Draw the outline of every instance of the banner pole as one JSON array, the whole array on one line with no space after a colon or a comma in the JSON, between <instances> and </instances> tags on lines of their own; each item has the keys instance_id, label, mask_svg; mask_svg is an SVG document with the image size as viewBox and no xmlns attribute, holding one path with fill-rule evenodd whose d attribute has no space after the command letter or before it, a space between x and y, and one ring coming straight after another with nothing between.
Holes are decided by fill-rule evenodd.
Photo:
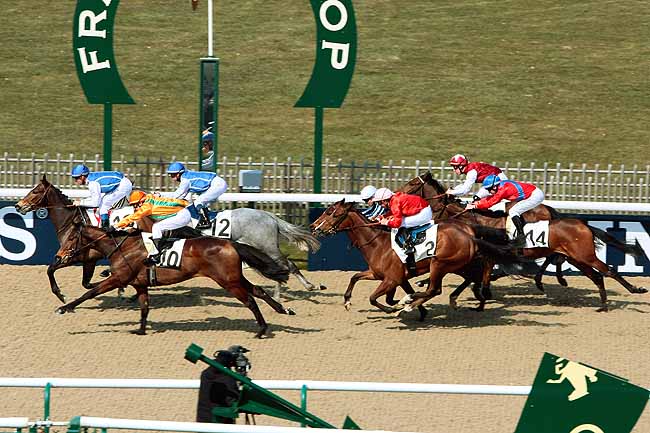
<instances>
[{"instance_id":1,"label":"banner pole","mask_svg":"<svg viewBox=\"0 0 650 433\"><path fill-rule=\"evenodd\" d=\"M103 163L103 169L106 171L110 171L112 168L112 103L104 103L104 134Z\"/></svg>"}]
</instances>

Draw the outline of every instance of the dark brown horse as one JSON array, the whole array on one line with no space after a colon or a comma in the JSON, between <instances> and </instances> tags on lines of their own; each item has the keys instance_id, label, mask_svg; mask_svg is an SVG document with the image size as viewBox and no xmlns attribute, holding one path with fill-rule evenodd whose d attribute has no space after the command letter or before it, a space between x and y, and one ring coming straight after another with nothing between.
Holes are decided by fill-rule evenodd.
<instances>
[{"instance_id":1,"label":"dark brown horse","mask_svg":"<svg viewBox=\"0 0 650 433\"><path fill-rule=\"evenodd\" d=\"M457 199L446 194L447 189L434 178L428 170L427 172L407 182L400 190L406 193L418 195L429 201L435 220L444 219L452 217L463 221L469 224L474 224L503 229L506 225L507 215L502 212L483 211L477 210L470 213L464 212L464 205ZM561 264L564 260L562 256L552 254L547 257L534 278L537 287L540 291L544 291L542 277L547 267L551 264L556 265L556 278L563 287L568 285L561 273ZM521 215L525 222L533 222L558 219L562 216L552 207L544 205L539 205ZM512 207L515 203L511 202L506 204L506 209Z\"/></svg>"},{"instance_id":2,"label":"dark brown horse","mask_svg":"<svg viewBox=\"0 0 650 433\"><path fill-rule=\"evenodd\" d=\"M89 223L87 215L83 209L74 205L70 199L57 188L47 181L44 174L41 181L22 199L17 202L15 206L16 210L22 214L39 209L46 209L54 227L59 244L63 245L75 230L75 224L85 224ZM65 300L55 279L54 274L56 270L78 263L83 263L82 287L92 290L93 286L90 282L93 275L97 261L103 257L102 253L94 249L86 249L76 257L75 261L71 261L65 264L60 262L55 258L54 262L48 266L47 273L52 292L64 304Z\"/></svg>"},{"instance_id":3,"label":"dark brown horse","mask_svg":"<svg viewBox=\"0 0 650 433\"><path fill-rule=\"evenodd\" d=\"M441 222L438 226L437 244L434 258L417 262L415 275L430 273L429 285L424 295L415 293L408 281L410 276L406 266L392 249L389 232L371 223L354 208L354 203L347 203L343 200L330 206L310 227L314 233L328 235L343 231L347 232L354 246L358 248L369 266L369 270L353 275L344 296L345 307L349 309L353 286L360 280L381 280L380 284L370 296L369 300L372 305L388 313L395 313L398 309L381 304L377 299L386 294L386 302L392 305L396 303L393 298L396 287L401 286L406 293L416 297L425 295L428 299L442 292L442 279L448 273L455 273L475 281L489 282L489 273L481 263L486 257L500 262L512 262L512 254L508 248L493 245L485 241L474 238L472 226L457 222ZM473 291L480 303L479 311L484 308L485 301L479 289ZM461 292L457 290L450 297L450 305L455 308L457 295ZM424 318L426 312L419 305L420 319Z\"/></svg>"},{"instance_id":4,"label":"dark brown horse","mask_svg":"<svg viewBox=\"0 0 650 433\"><path fill-rule=\"evenodd\" d=\"M258 297L266 302L278 313L292 315L296 313L284 307L261 288L251 283L242 273L242 260L268 278L286 282L289 274L287 269L283 269L265 254L247 245L209 237L200 237L186 240L182 253L179 269L157 267L156 273L156 285L170 285L195 277L204 276L212 279L251 310L260 328L256 335L258 339L265 334L268 326L254 298ZM110 260L111 277L99 282L90 290L77 299L58 308L57 313L73 312L74 308L83 302L114 289L131 285L137 292L141 312L140 327L134 332L143 336L146 332L146 324L149 308L149 297L148 288L152 285L149 269L142 262L147 256L147 252L139 232L135 234L120 234L113 236L96 227L77 225L58 252L61 263L66 263L90 248L96 249Z\"/></svg>"}]
</instances>

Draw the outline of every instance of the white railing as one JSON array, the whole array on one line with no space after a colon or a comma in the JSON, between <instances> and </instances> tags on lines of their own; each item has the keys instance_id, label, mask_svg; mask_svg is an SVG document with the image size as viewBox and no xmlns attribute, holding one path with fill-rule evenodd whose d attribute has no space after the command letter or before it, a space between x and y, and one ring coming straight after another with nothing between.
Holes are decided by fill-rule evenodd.
<instances>
[{"instance_id":1,"label":"white railing","mask_svg":"<svg viewBox=\"0 0 650 433\"><path fill-rule=\"evenodd\" d=\"M253 425L210 424L205 423L143 420L100 418L81 416L71 421L71 424L78 424L81 428L118 429L157 431L193 432L200 433L305 433L304 428L296 427L281 427ZM309 431L315 433L339 433L350 432L350 430L315 428L310 428ZM415 433L413 432L390 432L382 430L362 430L366 433Z\"/></svg>"},{"instance_id":2,"label":"white railing","mask_svg":"<svg viewBox=\"0 0 650 433\"><path fill-rule=\"evenodd\" d=\"M279 193L224 193L219 197L219 201L230 202L262 202L285 203L332 203L344 199L348 202L362 202L358 194L322 194L300 193L289 194ZM650 203L624 202L601 202L544 200L544 204L560 210L615 212L650 212ZM31 188L0 188L0 198L22 198L29 192ZM77 198L88 197L88 190L67 189L62 192L71 198Z\"/></svg>"}]
</instances>

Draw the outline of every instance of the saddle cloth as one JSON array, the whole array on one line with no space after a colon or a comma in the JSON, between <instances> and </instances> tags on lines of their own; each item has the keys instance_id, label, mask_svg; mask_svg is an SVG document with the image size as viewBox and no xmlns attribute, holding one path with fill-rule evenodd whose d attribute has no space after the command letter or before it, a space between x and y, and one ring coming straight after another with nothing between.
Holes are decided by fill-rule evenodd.
<instances>
[{"instance_id":1,"label":"saddle cloth","mask_svg":"<svg viewBox=\"0 0 650 433\"><path fill-rule=\"evenodd\" d=\"M541 221L533 223L526 223L524 226L524 231L526 242L525 248L548 248L549 228L549 220ZM509 216L506 223L506 230L510 239L514 239L516 229Z\"/></svg>"},{"instance_id":2,"label":"saddle cloth","mask_svg":"<svg viewBox=\"0 0 650 433\"><path fill-rule=\"evenodd\" d=\"M163 268L171 268L176 269L180 268L184 244L187 239L176 239L171 247L166 248L160 258L160 262L156 267ZM146 232L141 232L143 242L148 254L157 253L156 248L152 240L152 233Z\"/></svg>"},{"instance_id":3,"label":"saddle cloth","mask_svg":"<svg viewBox=\"0 0 650 433\"><path fill-rule=\"evenodd\" d=\"M211 228L202 229L202 231L205 235L225 239L232 239L232 210L224 210L219 212L213 211L209 211L209 215L211 223ZM200 217L197 210L194 206L190 206L188 209L192 218L191 223L191 228L196 228Z\"/></svg>"},{"instance_id":4,"label":"saddle cloth","mask_svg":"<svg viewBox=\"0 0 650 433\"><path fill-rule=\"evenodd\" d=\"M437 225L432 221L429 228L424 232L425 236L422 242L415 245L415 262L430 258L435 255L435 251L437 239ZM391 245L394 251L403 263L406 263L407 256L402 247L401 248L395 239L398 229L391 229Z\"/></svg>"}]
</instances>

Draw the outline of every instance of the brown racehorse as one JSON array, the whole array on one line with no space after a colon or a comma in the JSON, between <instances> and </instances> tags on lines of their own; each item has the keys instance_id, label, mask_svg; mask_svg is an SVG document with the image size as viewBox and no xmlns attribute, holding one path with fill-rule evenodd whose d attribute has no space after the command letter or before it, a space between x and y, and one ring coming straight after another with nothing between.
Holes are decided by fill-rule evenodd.
<instances>
[{"instance_id":1,"label":"brown racehorse","mask_svg":"<svg viewBox=\"0 0 650 433\"><path fill-rule=\"evenodd\" d=\"M16 210L22 214L39 209L46 209L56 231L56 235L60 245L64 244L74 231L75 224L85 224L89 223L87 216L83 209L72 204L71 200L57 188L47 181L44 174L41 181L22 199L17 202L15 206ZM90 281L93 275L97 261L104 256L96 249L86 249L73 261L63 264L56 260L48 266L47 273L52 291L62 303L66 303L54 276L54 271L78 263L83 263L83 269L82 286L87 289L92 289L93 285Z\"/></svg>"},{"instance_id":2,"label":"brown racehorse","mask_svg":"<svg viewBox=\"0 0 650 433\"><path fill-rule=\"evenodd\" d=\"M402 192L418 195L429 201L435 220L453 217L461 220L469 224L477 224L497 228L505 228L507 216L503 212L481 211L476 211L469 213L464 212L464 205L458 200L446 194L446 188L432 177L431 172L427 172L409 181L401 188ZM551 263L556 265L556 278L563 287L568 285L561 273L561 264L565 259L561 256L552 254L548 256L534 277L537 288L543 292L542 277L546 269ZM533 222L558 219L562 216L553 208L545 205L539 205L521 215L525 222ZM513 206L513 202L505 204L507 209Z\"/></svg>"},{"instance_id":3,"label":"brown racehorse","mask_svg":"<svg viewBox=\"0 0 650 433\"><path fill-rule=\"evenodd\" d=\"M229 292L252 311L260 328L256 335L258 339L265 334L268 326L254 298L258 297L266 302L278 313L292 315L296 313L284 307L261 288L251 283L242 273L242 260L270 279L287 281L289 272L278 265L267 255L247 245L209 237L199 237L185 241L179 269L157 267L156 273L156 285L165 285L174 284L195 277L204 276L212 279ZM58 308L57 312L61 313L72 312L76 306L87 300L114 289L132 285L137 292L141 312L140 327L134 332L143 336L146 332L146 324L149 308L149 299L148 288L151 284L148 268L142 263L148 255L140 234L124 234L110 235L97 227L77 225L57 254L64 264L90 248L96 249L110 260L111 277L99 282L90 290L77 299Z\"/></svg>"},{"instance_id":4,"label":"brown racehorse","mask_svg":"<svg viewBox=\"0 0 650 433\"><path fill-rule=\"evenodd\" d=\"M385 312L394 313L398 309L384 305L376 300L386 294L387 303L394 305L393 296L397 286L401 286L407 294L418 296L408 282L409 274L406 266L392 249L389 232L371 223L354 208L354 203L347 203L343 200L328 207L320 217L309 226L314 233L328 235L343 231L347 232L354 246L358 248L369 266L369 270L353 275L344 296L345 307L349 309L352 290L358 280L381 280L380 284L370 296L369 303ZM489 272L484 272L484 267L478 262L486 257L501 262L511 263L513 259L510 248L497 246L473 237L473 228L466 224L455 222L441 222L438 226L437 244L434 257L416 262L416 276L430 272L429 286L425 292L428 299L442 292L442 278L448 273L456 273L470 279L489 282ZM485 300L478 289L473 291L480 303L479 312L484 308ZM450 305L455 308L457 295L461 292L457 289L450 297ZM427 313L419 305L420 321Z\"/></svg>"}]
</instances>

